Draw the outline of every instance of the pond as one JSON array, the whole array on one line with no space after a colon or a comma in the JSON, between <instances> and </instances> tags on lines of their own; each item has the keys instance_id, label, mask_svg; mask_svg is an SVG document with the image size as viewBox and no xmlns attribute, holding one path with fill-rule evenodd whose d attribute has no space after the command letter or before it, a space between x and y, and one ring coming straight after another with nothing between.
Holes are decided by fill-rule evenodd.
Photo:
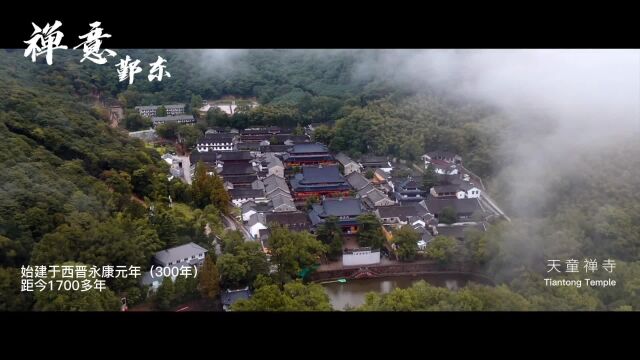
<instances>
[{"instance_id":1,"label":"pond","mask_svg":"<svg viewBox=\"0 0 640 360\"><path fill-rule=\"evenodd\" d=\"M408 276L410 275L393 277L349 280L345 283L332 282L323 285L330 299L332 305L335 310L343 310L349 307L356 307L362 305L365 301L365 295L370 292L385 293L391 292L394 288L407 288L418 281L423 280L435 286L440 286L455 289L465 286L470 281L483 284L490 284L487 280L473 275L453 274L431 274L427 275Z\"/></svg>"}]
</instances>

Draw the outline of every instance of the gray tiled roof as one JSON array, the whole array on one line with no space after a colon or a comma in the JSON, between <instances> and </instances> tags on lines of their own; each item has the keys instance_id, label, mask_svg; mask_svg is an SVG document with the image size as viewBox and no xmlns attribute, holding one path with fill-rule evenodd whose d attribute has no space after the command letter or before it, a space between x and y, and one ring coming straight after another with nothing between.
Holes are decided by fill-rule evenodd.
<instances>
[{"instance_id":1,"label":"gray tiled roof","mask_svg":"<svg viewBox=\"0 0 640 360\"><path fill-rule=\"evenodd\" d=\"M195 122L195 118L191 115L172 115L174 116L169 115L171 116L157 117L152 117L152 123L163 122L184 121L186 121Z\"/></svg>"},{"instance_id":2,"label":"gray tiled roof","mask_svg":"<svg viewBox=\"0 0 640 360\"><path fill-rule=\"evenodd\" d=\"M157 252L154 256L155 260L159 263L165 265L165 264L174 263L178 260L186 258L190 259L192 256L207 252L207 250L200 246L192 242L189 243Z\"/></svg>"},{"instance_id":3,"label":"gray tiled roof","mask_svg":"<svg viewBox=\"0 0 640 360\"><path fill-rule=\"evenodd\" d=\"M191 164L195 164L199 161L202 161L206 163L215 163L217 160L217 153L213 151L206 151L202 152L194 151L190 154L190 160Z\"/></svg>"},{"instance_id":4,"label":"gray tiled roof","mask_svg":"<svg viewBox=\"0 0 640 360\"><path fill-rule=\"evenodd\" d=\"M265 161L267 162L267 166L268 168L272 168L278 166L283 167L283 162L272 153L267 153L265 156Z\"/></svg>"},{"instance_id":5,"label":"gray tiled roof","mask_svg":"<svg viewBox=\"0 0 640 360\"><path fill-rule=\"evenodd\" d=\"M346 176L346 178L347 182L357 191L367 186L370 182L365 176L360 173L356 172L353 172Z\"/></svg>"},{"instance_id":6,"label":"gray tiled roof","mask_svg":"<svg viewBox=\"0 0 640 360\"><path fill-rule=\"evenodd\" d=\"M242 142L244 143L239 143L237 144L237 148L240 150L245 150L256 151L260 149L260 147L259 143Z\"/></svg>"},{"instance_id":7,"label":"gray tiled roof","mask_svg":"<svg viewBox=\"0 0 640 360\"><path fill-rule=\"evenodd\" d=\"M486 229L482 223L478 223L480 224L465 225L443 226L439 226L436 228L439 236L447 236L456 238L461 240L465 239L466 236L469 231L486 231Z\"/></svg>"},{"instance_id":8,"label":"gray tiled roof","mask_svg":"<svg viewBox=\"0 0 640 360\"><path fill-rule=\"evenodd\" d=\"M348 165L350 163L355 163L352 159L342 152L335 155L335 159L337 160L344 166Z\"/></svg>"},{"instance_id":9,"label":"gray tiled roof","mask_svg":"<svg viewBox=\"0 0 640 360\"><path fill-rule=\"evenodd\" d=\"M359 216L362 212L362 205L359 199L353 198L327 198L322 201L322 212L319 214L324 217L329 216Z\"/></svg>"},{"instance_id":10,"label":"gray tiled roof","mask_svg":"<svg viewBox=\"0 0 640 360\"><path fill-rule=\"evenodd\" d=\"M366 192L366 197L371 200L374 204L379 201L386 199L389 199L386 195L379 190L375 189L374 190L367 193Z\"/></svg>"},{"instance_id":11,"label":"gray tiled roof","mask_svg":"<svg viewBox=\"0 0 640 360\"><path fill-rule=\"evenodd\" d=\"M250 227L258 223L260 223L264 225L266 225L265 214L263 213L256 213L251 215L248 221L248 226Z\"/></svg>"},{"instance_id":12,"label":"gray tiled roof","mask_svg":"<svg viewBox=\"0 0 640 360\"><path fill-rule=\"evenodd\" d=\"M434 158L440 158L453 159L459 156L452 152L447 151L435 150L437 151L432 151L427 153L428 156L433 159Z\"/></svg>"},{"instance_id":13,"label":"gray tiled roof","mask_svg":"<svg viewBox=\"0 0 640 360\"><path fill-rule=\"evenodd\" d=\"M427 212L423 207L414 205L408 205L404 206L393 206L377 207L376 211L380 218L393 218L397 217L404 221L411 217L418 216L424 216Z\"/></svg>"},{"instance_id":14,"label":"gray tiled roof","mask_svg":"<svg viewBox=\"0 0 640 360\"><path fill-rule=\"evenodd\" d=\"M267 224L274 223L284 226L290 226L298 228L304 228L310 226L310 222L307 214L302 212L296 211L297 212L277 213L271 213L265 214Z\"/></svg>"},{"instance_id":15,"label":"gray tiled roof","mask_svg":"<svg viewBox=\"0 0 640 360\"><path fill-rule=\"evenodd\" d=\"M265 189L264 183L260 179L253 181L251 185L252 189L260 189L264 191Z\"/></svg>"},{"instance_id":16,"label":"gray tiled roof","mask_svg":"<svg viewBox=\"0 0 640 360\"><path fill-rule=\"evenodd\" d=\"M358 194L361 196L365 196L370 193L376 190L376 189L372 184L368 184L363 188L358 191Z\"/></svg>"},{"instance_id":17,"label":"gray tiled roof","mask_svg":"<svg viewBox=\"0 0 640 360\"><path fill-rule=\"evenodd\" d=\"M228 192L232 199L240 199L253 198L251 199L259 198L263 198L265 195L263 190L259 189L253 189L239 188L237 189L230 189Z\"/></svg>"},{"instance_id":18,"label":"gray tiled roof","mask_svg":"<svg viewBox=\"0 0 640 360\"><path fill-rule=\"evenodd\" d=\"M285 207L289 207L295 209L295 205L291 197L287 195L283 194L276 196L270 198L273 208L276 209L283 206Z\"/></svg>"},{"instance_id":19,"label":"gray tiled roof","mask_svg":"<svg viewBox=\"0 0 640 360\"><path fill-rule=\"evenodd\" d=\"M251 155L250 151L246 151L239 150L241 151L226 151L218 153L218 159L222 161L231 161L246 160L250 160L254 158Z\"/></svg>"},{"instance_id":20,"label":"gray tiled roof","mask_svg":"<svg viewBox=\"0 0 640 360\"><path fill-rule=\"evenodd\" d=\"M251 296L251 291L247 288L243 289L237 290L230 290L228 289L220 293L221 303L222 301L223 306L226 310L237 301L245 299L249 299Z\"/></svg>"},{"instance_id":21,"label":"gray tiled roof","mask_svg":"<svg viewBox=\"0 0 640 360\"><path fill-rule=\"evenodd\" d=\"M224 164L220 173L222 176L229 175L245 175L254 174L257 172L250 163L246 162L247 163L232 163Z\"/></svg>"},{"instance_id":22,"label":"gray tiled roof","mask_svg":"<svg viewBox=\"0 0 640 360\"><path fill-rule=\"evenodd\" d=\"M299 154L302 153L315 153L328 152L328 150L326 146L322 144L316 143L312 144L297 144L293 146L290 152Z\"/></svg>"},{"instance_id":23,"label":"gray tiled roof","mask_svg":"<svg viewBox=\"0 0 640 360\"><path fill-rule=\"evenodd\" d=\"M232 143L234 138L234 134L228 133L211 133L207 134L203 137L199 139L197 143L198 145L202 145L208 143Z\"/></svg>"},{"instance_id":24,"label":"gray tiled roof","mask_svg":"<svg viewBox=\"0 0 640 360\"><path fill-rule=\"evenodd\" d=\"M451 207L458 213L462 213L469 214L482 209L477 198L466 199L448 198L437 198L429 195L425 201L426 205L430 212L434 214L438 214L446 207Z\"/></svg>"},{"instance_id":25,"label":"gray tiled roof","mask_svg":"<svg viewBox=\"0 0 640 360\"><path fill-rule=\"evenodd\" d=\"M383 156L379 156L371 154L366 154L361 157L361 158L360 162L364 165L372 165L384 167L388 166L388 161L387 157Z\"/></svg>"},{"instance_id":26,"label":"gray tiled roof","mask_svg":"<svg viewBox=\"0 0 640 360\"><path fill-rule=\"evenodd\" d=\"M251 210L253 210L257 212L269 212L273 210L272 204L268 203L257 203L252 200L250 200L241 205L242 213L244 214L250 211Z\"/></svg>"},{"instance_id":27,"label":"gray tiled roof","mask_svg":"<svg viewBox=\"0 0 640 360\"><path fill-rule=\"evenodd\" d=\"M373 172L376 174L380 176L386 180L389 180L390 176L390 174L386 172L379 168L378 168Z\"/></svg>"},{"instance_id":28,"label":"gray tiled roof","mask_svg":"<svg viewBox=\"0 0 640 360\"><path fill-rule=\"evenodd\" d=\"M277 153L285 153L290 149L290 145L259 145L258 143L260 151L264 152Z\"/></svg>"},{"instance_id":29,"label":"gray tiled roof","mask_svg":"<svg viewBox=\"0 0 640 360\"><path fill-rule=\"evenodd\" d=\"M281 189L289 194L290 191L285 179L273 174L266 177L263 181L265 188L265 193L269 194L277 189Z\"/></svg>"},{"instance_id":30,"label":"gray tiled roof","mask_svg":"<svg viewBox=\"0 0 640 360\"><path fill-rule=\"evenodd\" d=\"M452 184L448 185L444 185L434 186L433 189L437 194L443 193L458 192L456 191L461 190L461 186L459 185L455 185Z\"/></svg>"},{"instance_id":31,"label":"gray tiled roof","mask_svg":"<svg viewBox=\"0 0 640 360\"><path fill-rule=\"evenodd\" d=\"M136 106L135 109L138 110L154 110L158 109L158 108L163 105L151 105L147 106ZM174 104L170 105L164 105L165 109L184 108L185 106L185 104Z\"/></svg>"},{"instance_id":32,"label":"gray tiled roof","mask_svg":"<svg viewBox=\"0 0 640 360\"><path fill-rule=\"evenodd\" d=\"M271 200L276 199L274 198L280 197L282 196L287 198L291 198L291 193L280 188L277 188L272 191L268 193L266 197Z\"/></svg>"},{"instance_id":33,"label":"gray tiled roof","mask_svg":"<svg viewBox=\"0 0 640 360\"><path fill-rule=\"evenodd\" d=\"M302 166L302 176L299 182L302 184L307 183L339 183L344 181L344 179L340 173L337 166L316 167ZM300 178L297 175L296 178Z\"/></svg>"}]
</instances>

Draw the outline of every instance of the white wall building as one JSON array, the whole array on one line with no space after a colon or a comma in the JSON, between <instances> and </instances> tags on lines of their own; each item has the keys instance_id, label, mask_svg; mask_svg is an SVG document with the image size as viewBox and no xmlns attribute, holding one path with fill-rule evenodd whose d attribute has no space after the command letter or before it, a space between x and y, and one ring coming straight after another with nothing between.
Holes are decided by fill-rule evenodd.
<instances>
[{"instance_id":1,"label":"white wall building","mask_svg":"<svg viewBox=\"0 0 640 360\"><path fill-rule=\"evenodd\" d=\"M458 184L436 186L432 187L430 191L431 195L435 197L452 197L454 196L458 199L466 199L479 198L481 194L481 190L477 187L470 183L465 182Z\"/></svg>"},{"instance_id":2,"label":"white wall building","mask_svg":"<svg viewBox=\"0 0 640 360\"><path fill-rule=\"evenodd\" d=\"M345 176L350 174L354 172L360 172L362 168L362 166L358 163L354 161L344 153L338 153L335 157L336 160L340 162L340 163L343 167Z\"/></svg>"},{"instance_id":3,"label":"white wall building","mask_svg":"<svg viewBox=\"0 0 640 360\"><path fill-rule=\"evenodd\" d=\"M196 148L198 152L217 151L234 151L234 135L226 133L211 133L207 134L197 142Z\"/></svg>"},{"instance_id":4,"label":"white wall building","mask_svg":"<svg viewBox=\"0 0 640 360\"><path fill-rule=\"evenodd\" d=\"M147 117L156 117L158 108L162 105L151 105L147 106L136 106L135 108L142 116ZM184 114L185 104L174 104L170 105L164 105L166 111L166 115L171 116L182 115Z\"/></svg>"},{"instance_id":5,"label":"white wall building","mask_svg":"<svg viewBox=\"0 0 640 360\"><path fill-rule=\"evenodd\" d=\"M343 266L348 266L371 265L380 263L380 250L373 250L369 248L359 248L361 249L345 250L343 253L343 259L342 257Z\"/></svg>"},{"instance_id":6,"label":"white wall building","mask_svg":"<svg viewBox=\"0 0 640 360\"><path fill-rule=\"evenodd\" d=\"M260 230L267 229L266 222L266 216L262 213L255 213L250 216L248 223L249 231L251 235L254 239L258 238Z\"/></svg>"}]
</instances>

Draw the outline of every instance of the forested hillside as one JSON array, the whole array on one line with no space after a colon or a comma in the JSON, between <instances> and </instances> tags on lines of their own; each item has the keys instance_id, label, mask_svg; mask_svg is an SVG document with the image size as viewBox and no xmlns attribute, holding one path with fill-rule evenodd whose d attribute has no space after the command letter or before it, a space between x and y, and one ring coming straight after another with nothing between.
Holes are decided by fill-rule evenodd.
<instances>
[{"instance_id":1,"label":"forested hillside","mask_svg":"<svg viewBox=\"0 0 640 360\"><path fill-rule=\"evenodd\" d=\"M155 150L145 148L141 141L127 136L126 132L108 126L103 110L97 104L92 95L101 89L92 68L77 64L75 58L61 54L51 67L24 61L20 52L3 50L0 54L0 136L2 140L0 159L3 168L0 179L0 310L23 310L33 308L48 308L48 302L56 302L55 298L34 299L27 293L20 295L20 265L47 265L71 260L97 266L109 264L137 264L146 268L154 252L171 245L196 240L202 236L205 218L213 224L219 221L216 208L197 209L187 208L189 216L181 216L178 208L168 209L166 205L169 194L176 200L188 202L184 186L180 181L167 182L166 165ZM110 284L111 290L139 293L134 279ZM117 309L119 302L111 292L112 300L109 309ZM155 203L155 218L150 217L148 207ZM173 234L162 230L174 227Z\"/></svg>"}]
</instances>

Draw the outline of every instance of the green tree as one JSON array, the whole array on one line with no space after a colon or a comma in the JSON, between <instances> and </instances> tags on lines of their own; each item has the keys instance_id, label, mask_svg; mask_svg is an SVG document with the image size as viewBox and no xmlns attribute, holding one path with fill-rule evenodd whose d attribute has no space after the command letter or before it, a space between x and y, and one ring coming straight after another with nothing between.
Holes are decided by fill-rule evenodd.
<instances>
[{"instance_id":1,"label":"green tree","mask_svg":"<svg viewBox=\"0 0 640 360\"><path fill-rule=\"evenodd\" d=\"M370 169L367 169L364 175L366 179L372 179L374 175L374 170Z\"/></svg>"},{"instance_id":2,"label":"green tree","mask_svg":"<svg viewBox=\"0 0 640 360\"><path fill-rule=\"evenodd\" d=\"M425 253L429 258L437 261L443 264L450 262L453 258L455 254L456 248L456 241L454 238L443 236L436 236L429 244L426 249Z\"/></svg>"},{"instance_id":3,"label":"green tree","mask_svg":"<svg viewBox=\"0 0 640 360\"><path fill-rule=\"evenodd\" d=\"M424 172L423 179L423 187L425 191L429 191L431 188L437 184L438 179L433 166L428 166Z\"/></svg>"},{"instance_id":4,"label":"green tree","mask_svg":"<svg viewBox=\"0 0 640 360\"><path fill-rule=\"evenodd\" d=\"M438 217L439 222L446 224L452 224L457 222L458 218L457 212L452 207L448 206L443 208Z\"/></svg>"},{"instance_id":5,"label":"green tree","mask_svg":"<svg viewBox=\"0 0 640 360\"><path fill-rule=\"evenodd\" d=\"M332 309L328 296L321 285L315 284L311 284L305 285L299 280L285 284L282 290L276 285L264 285L258 288L250 299L246 300L241 300L231 306L233 311L331 311Z\"/></svg>"},{"instance_id":6,"label":"green tree","mask_svg":"<svg viewBox=\"0 0 640 360\"><path fill-rule=\"evenodd\" d=\"M365 303L357 309L363 311L522 311L531 309L531 305L526 298L510 290L505 286L494 287L471 284L457 291L450 290L446 288L433 286L422 280L405 289L397 288L387 294L375 293L367 294Z\"/></svg>"},{"instance_id":7,"label":"green tree","mask_svg":"<svg viewBox=\"0 0 640 360\"><path fill-rule=\"evenodd\" d=\"M128 173L121 171L110 170L103 172L103 177L106 184L116 192L123 195L130 196L133 188L131 184L131 177Z\"/></svg>"},{"instance_id":8,"label":"green tree","mask_svg":"<svg viewBox=\"0 0 640 360\"><path fill-rule=\"evenodd\" d=\"M300 136L305 134L304 129L299 122L298 124L297 122L296 128L293 130L292 135Z\"/></svg>"},{"instance_id":9,"label":"green tree","mask_svg":"<svg viewBox=\"0 0 640 360\"><path fill-rule=\"evenodd\" d=\"M343 233L341 227L339 226L338 219L334 216L332 216L327 218L323 224L319 225L316 231L316 237L326 245L328 245L328 257L332 260L336 260L342 255L343 245Z\"/></svg>"},{"instance_id":10,"label":"green tree","mask_svg":"<svg viewBox=\"0 0 640 360\"><path fill-rule=\"evenodd\" d=\"M190 106L192 114L196 115L198 114L198 110L203 106L203 100L201 96L199 95L195 95L195 94L191 96L191 99Z\"/></svg>"},{"instance_id":11,"label":"green tree","mask_svg":"<svg viewBox=\"0 0 640 360\"><path fill-rule=\"evenodd\" d=\"M131 286L124 291L122 295L126 298L126 302L128 307L139 304L144 300L143 294L141 288L138 286Z\"/></svg>"},{"instance_id":12,"label":"green tree","mask_svg":"<svg viewBox=\"0 0 640 360\"><path fill-rule=\"evenodd\" d=\"M87 291L83 291L65 290L64 286L65 282L73 286L72 282L76 281L80 283L84 280L88 279L92 284L94 280L100 280L87 274L85 278L78 278L77 275L72 278L62 278L61 273L56 273L55 276L49 276L44 281L52 281L54 285L52 289L47 289L44 291L34 291L35 302L34 306L34 310L39 311L116 311L120 310L120 300L108 287L103 290L92 288ZM60 267L65 266L88 265L76 262L63 262ZM63 284L61 288L57 288L59 284Z\"/></svg>"},{"instance_id":13,"label":"green tree","mask_svg":"<svg viewBox=\"0 0 640 360\"><path fill-rule=\"evenodd\" d=\"M225 127L230 125L230 120L228 114L216 107L211 107L207 113L206 121L208 126L212 127L217 126Z\"/></svg>"},{"instance_id":14,"label":"green tree","mask_svg":"<svg viewBox=\"0 0 640 360\"><path fill-rule=\"evenodd\" d=\"M280 282L282 284L296 277L302 269L315 264L319 262L320 256L326 252L326 246L324 245L310 234L306 232L294 232L279 226L272 226L269 240L271 249L271 263L277 267L277 275Z\"/></svg>"},{"instance_id":15,"label":"green tree","mask_svg":"<svg viewBox=\"0 0 640 360\"><path fill-rule=\"evenodd\" d=\"M317 142L325 144L330 144L332 140L334 135L333 130L329 127L325 125L321 125L314 129L313 135L312 137L315 142Z\"/></svg>"},{"instance_id":16,"label":"green tree","mask_svg":"<svg viewBox=\"0 0 640 360\"><path fill-rule=\"evenodd\" d=\"M374 214L362 214L357 219L359 228L358 231L358 242L361 247L370 247L374 249L379 249L383 246L385 239L382 229L382 225L378 219Z\"/></svg>"},{"instance_id":17,"label":"green tree","mask_svg":"<svg viewBox=\"0 0 640 360\"><path fill-rule=\"evenodd\" d=\"M176 128L176 133L180 142L184 144L188 149L192 149L196 144L199 138L203 135L201 131L195 126L187 125L178 125L177 130Z\"/></svg>"},{"instance_id":18,"label":"green tree","mask_svg":"<svg viewBox=\"0 0 640 360\"><path fill-rule=\"evenodd\" d=\"M214 172L213 175L209 175L206 166L200 160L196 166L196 167L191 188L191 196L196 207L203 208L210 204L223 213L228 214L230 210L230 204L231 200L229 195L224 187L224 183L222 179L218 174Z\"/></svg>"},{"instance_id":19,"label":"green tree","mask_svg":"<svg viewBox=\"0 0 640 360\"><path fill-rule=\"evenodd\" d=\"M224 253L235 254L239 254L241 248L245 242L244 236L240 230L236 230L232 231L227 230L221 237L221 251Z\"/></svg>"},{"instance_id":20,"label":"green tree","mask_svg":"<svg viewBox=\"0 0 640 360\"><path fill-rule=\"evenodd\" d=\"M68 219L69 223L61 225L52 232L45 235L33 250L32 262L42 264L53 264L72 260L99 266L111 264L127 264L139 266L143 268L150 266L150 260L155 252L160 251L163 245L147 218L133 218L122 213L104 220L97 219L86 213L71 213ZM113 288L119 292L125 288Z\"/></svg>"},{"instance_id":21,"label":"green tree","mask_svg":"<svg viewBox=\"0 0 640 360\"><path fill-rule=\"evenodd\" d=\"M471 260L475 263L480 265L484 264L491 259L491 255L492 249L487 237L492 236L486 232L474 231L469 231L465 237L466 237L470 253Z\"/></svg>"},{"instance_id":22,"label":"green tree","mask_svg":"<svg viewBox=\"0 0 640 360\"><path fill-rule=\"evenodd\" d=\"M172 214L164 209L160 209L155 216L151 217L151 221L157 233L158 237L163 243L165 248L177 246L179 241L178 236L177 229L177 224L176 220Z\"/></svg>"},{"instance_id":23,"label":"green tree","mask_svg":"<svg viewBox=\"0 0 640 360\"><path fill-rule=\"evenodd\" d=\"M166 108L162 105L158 107L156 111L156 116L158 117L162 117L167 116L167 112Z\"/></svg>"},{"instance_id":24,"label":"green tree","mask_svg":"<svg viewBox=\"0 0 640 360\"><path fill-rule=\"evenodd\" d=\"M175 295L175 302L178 303L188 301L193 299L197 297L198 293L198 281L195 277L191 276L178 276L175 281L174 285Z\"/></svg>"},{"instance_id":25,"label":"green tree","mask_svg":"<svg viewBox=\"0 0 640 360\"><path fill-rule=\"evenodd\" d=\"M225 214L229 214L230 210L231 197L225 188L224 183L222 179L218 174L214 173L212 177L213 177L213 190L211 194L211 201L215 207Z\"/></svg>"},{"instance_id":26,"label":"green tree","mask_svg":"<svg viewBox=\"0 0 640 360\"><path fill-rule=\"evenodd\" d=\"M173 140L177 139L178 135L178 124L174 122L168 122L166 123L157 125L155 128L156 132L156 134L162 138L166 139Z\"/></svg>"},{"instance_id":27,"label":"green tree","mask_svg":"<svg viewBox=\"0 0 640 360\"><path fill-rule=\"evenodd\" d=\"M398 258L402 261L409 261L414 260L417 252L417 242L421 239L420 234L415 231L411 226L406 225L395 231L393 235L394 241L397 246L396 251Z\"/></svg>"},{"instance_id":28,"label":"green tree","mask_svg":"<svg viewBox=\"0 0 640 360\"><path fill-rule=\"evenodd\" d=\"M131 179L132 191L138 194L142 197L154 197L159 190L160 186L157 176L158 170L154 167L148 167L146 166L136 170L132 174Z\"/></svg>"},{"instance_id":29,"label":"green tree","mask_svg":"<svg viewBox=\"0 0 640 360\"><path fill-rule=\"evenodd\" d=\"M269 264L266 255L263 251L261 244L257 242L243 242L240 251L237 255L240 259L248 268L244 284L250 285L250 284L254 283L258 276L269 274Z\"/></svg>"},{"instance_id":30,"label":"green tree","mask_svg":"<svg viewBox=\"0 0 640 360\"><path fill-rule=\"evenodd\" d=\"M316 204L320 202L320 199L315 195L308 197L305 201L305 208L309 210L311 209L313 204Z\"/></svg>"},{"instance_id":31,"label":"green tree","mask_svg":"<svg viewBox=\"0 0 640 360\"><path fill-rule=\"evenodd\" d=\"M156 305L159 310L167 311L173 306L175 305L176 299L176 294L174 281L169 277L165 277L157 291L156 296Z\"/></svg>"},{"instance_id":32,"label":"green tree","mask_svg":"<svg viewBox=\"0 0 640 360\"><path fill-rule=\"evenodd\" d=\"M202 297L209 299L215 299L219 295L220 289L220 278L219 271L216 265L211 257L208 254L205 258L204 263L197 278L199 285L199 289Z\"/></svg>"},{"instance_id":33,"label":"green tree","mask_svg":"<svg viewBox=\"0 0 640 360\"><path fill-rule=\"evenodd\" d=\"M191 188L191 196L196 207L203 208L212 203L212 199L215 187L214 178L207 173L207 169L205 165L201 160L196 165Z\"/></svg>"},{"instance_id":34,"label":"green tree","mask_svg":"<svg viewBox=\"0 0 640 360\"><path fill-rule=\"evenodd\" d=\"M240 231L228 231L223 235L221 248L223 255L218 259L218 264L222 277L223 286L227 287L236 288L250 285L261 275L267 275L269 272L269 267L266 255L263 251L261 245L256 242L246 242Z\"/></svg>"},{"instance_id":35,"label":"green tree","mask_svg":"<svg viewBox=\"0 0 640 360\"><path fill-rule=\"evenodd\" d=\"M169 191L168 195L171 195L172 201L186 203L192 203L191 188L189 184L187 184L181 180L174 178L168 184Z\"/></svg>"},{"instance_id":36,"label":"green tree","mask_svg":"<svg viewBox=\"0 0 640 360\"><path fill-rule=\"evenodd\" d=\"M256 279L252 284L254 289L260 288L260 287L268 285L274 285L274 281L272 277L268 275L261 274L256 277Z\"/></svg>"},{"instance_id":37,"label":"green tree","mask_svg":"<svg viewBox=\"0 0 640 360\"><path fill-rule=\"evenodd\" d=\"M126 115L124 123L125 128L130 131L136 131L144 129L149 129L152 125L151 119L142 116L137 112L131 112Z\"/></svg>"},{"instance_id":38,"label":"green tree","mask_svg":"<svg viewBox=\"0 0 640 360\"><path fill-rule=\"evenodd\" d=\"M13 268L8 268L0 267L0 311L29 311L33 304L33 293L21 291L21 273L19 269Z\"/></svg>"},{"instance_id":39,"label":"green tree","mask_svg":"<svg viewBox=\"0 0 640 360\"><path fill-rule=\"evenodd\" d=\"M217 264L221 273L221 281L224 287L229 288L238 288L242 282L243 283L247 276L249 270L247 264L242 261L239 257L231 254L222 254L218 259Z\"/></svg>"}]
</instances>

